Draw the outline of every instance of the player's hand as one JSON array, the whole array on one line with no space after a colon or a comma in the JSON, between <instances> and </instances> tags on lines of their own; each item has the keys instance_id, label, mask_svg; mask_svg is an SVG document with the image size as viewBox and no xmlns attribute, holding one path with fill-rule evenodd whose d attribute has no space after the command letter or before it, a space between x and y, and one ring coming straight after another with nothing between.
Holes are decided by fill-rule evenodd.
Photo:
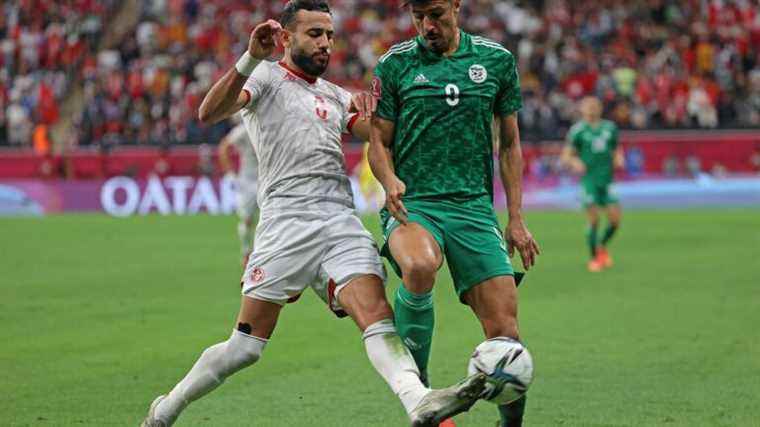
<instances>
[{"instance_id":1,"label":"player's hand","mask_svg":"<svg viewBox=\"0 0 760 427\"><path fill-rule=\"evenodd\" d=\"M577 159L571 163L571 166L572 172L578 175L584 175L586 172L586 167L583 163L583 162Z\"/></svg>"},{"instance_id":2,"label":"player's hand","mask_svg":"<svg viewBox=\"0 0 760 427\"><path fill-rule=\"evenodd\" d=\"M401 223L405 225L409 222L407 217L408 213L402 201L402 198L406 191L406 186L398 177L394 176L383 186L386 194L386 202L385 206L389 213Z\"/></svg>"},{"instance_id":3,"label":"player's hand","mask_svg":"<svg viewBox=\"0 0 760 427\"><path fill-rule=\"evenodd\" d=\"M360 117L359 118L363 120L369 120L374 113L377 107L377 100L370 92L360 92L352 95L351 104L349 108L349 113L358 113Z\"/></svg>"},{"instance_id":4,"label":"player's hand","mask_svg":"<svg viewBox=\"0 0 760 427\"><path fill-rule=\"evenodd\" d=\"M519 252L525 269L528 270L536 263L536 257L540 254L540 250L539 246L527 228L522 219L510 220L505 232L505 239L507 244L508 252L510 257L514 256L515 248Z\"/></svg>"},{"instance_id":5,"label":"player's hand","mask_svg":"<svg viewBox=\"0 0 760 427\"><path fill-rule=\"evenodd\" d=\"M252 32L249 41L248 51L251 56L259 60L263 60L271 56L276 46L276 37L282 29L281 25L276 21L271 19L256 26Z\"/></svg>"}]
</instances>

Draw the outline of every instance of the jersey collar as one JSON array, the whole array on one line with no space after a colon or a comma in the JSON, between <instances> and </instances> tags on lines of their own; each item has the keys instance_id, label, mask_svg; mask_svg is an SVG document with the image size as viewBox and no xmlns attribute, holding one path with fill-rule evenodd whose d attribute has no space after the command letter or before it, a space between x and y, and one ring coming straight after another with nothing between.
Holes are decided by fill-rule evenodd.
<instances>
[{"instance_id":1,"label":"jersey collar","mask_svg":"<svg viewBox=\"0 0 760 427\"><path fill-rule=\"evenodd\" d=\"M310 84L316 84L317 79L302 72L294 69L288 66L284 61L280 61L278 64L290 73L304 80Z\"/></svg>"},{"instance_id":2,"label":"jersey collar","mask_svg":"<svg viewBox=\"0 0 760 427\"><path fill-rule=\"evenodd\" d=\"M471 42L471 38L469 34L460 29L459 31L460 35L460 43L458 49L448 58L457 58L466 54L470 50ZM423 37L418 35L415 39L416 39L419 49L423 58L432 61L437 61L445 58L444 56L433 52L427 49Z\"/></svg>"}]
</instances>

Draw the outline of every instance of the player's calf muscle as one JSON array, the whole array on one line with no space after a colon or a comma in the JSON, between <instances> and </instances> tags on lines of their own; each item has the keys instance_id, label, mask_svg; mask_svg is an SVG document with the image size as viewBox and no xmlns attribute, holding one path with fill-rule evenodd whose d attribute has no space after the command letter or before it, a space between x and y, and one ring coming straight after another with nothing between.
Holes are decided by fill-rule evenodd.
<instances>
[{"instance_id":1,"label":"player's calf muscle","mask_svg":"<svg viewBox=\"0 0 760 427\"><path fill-rule=\"evenodd\" d=\"M474 287L464 295L465 302L469 305L480 321L485 334L489 338L504 336L519 340L519 334L517 318L517 294L513 279L507 276L503 276L488 280Z\"/></svg>"},{"instance_id":2,"label":"player's calf muscle","mask_svg":"<svg viewBox=\"0 0 760 427\"><path fill-rule=\"evenodd\" d=\"M352 318L356 323L359 328L363 331L370 325L381 320L393 318L393 314L392 310L385 296L384 289L380 278L373 275L367 275L359 278L355 279L344 288L338 295L338 299L340 304Z\"/></svg>"}]
</instances>

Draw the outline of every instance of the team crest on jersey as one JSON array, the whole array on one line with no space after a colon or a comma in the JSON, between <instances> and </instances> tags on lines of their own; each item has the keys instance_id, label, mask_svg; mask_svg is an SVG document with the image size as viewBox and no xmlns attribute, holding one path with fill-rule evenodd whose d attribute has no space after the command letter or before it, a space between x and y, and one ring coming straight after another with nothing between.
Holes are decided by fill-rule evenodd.
<instances>
[{"instance_id":1,"label":"team crest on jersey","mask_svg":"<svg viewBox=\"0 0 760 427\"><path fill-rule=\"evenodd\" d=\"M382 83L380 78L376 76L372 79L371 86L371 92L374 97L379 98L382 96Z\"/></svg>"},{"instance_id":2,"label":"team crest on jersey","mask_svg":"<svg viewBox=\"0 0 760 427\"><path fill-rule=\"evenodd\" d=\"M260 267L256 267L252 270L251 275L251 281L255 284L262 282L265 276L264 270Z\"/></svg>"},{"instance_id":3,"label":"team crest on jersey","mask_svg":"<svg viewBox=\"0 0 760 427\"><path fill-rule=\"evenodd\" d=\"M469 76L472 81L478 84L485 82L487 79L487 72L486 68L478 64L473 64L469 69Z\"/></svg>"}]
</instances>

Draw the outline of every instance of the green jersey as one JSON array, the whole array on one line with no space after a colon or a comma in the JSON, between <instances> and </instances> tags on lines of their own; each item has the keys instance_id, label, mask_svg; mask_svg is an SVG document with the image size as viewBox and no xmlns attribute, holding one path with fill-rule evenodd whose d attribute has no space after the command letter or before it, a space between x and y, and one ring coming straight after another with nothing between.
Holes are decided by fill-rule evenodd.
<instances>
[{"instance_id":1,"label":"green jersey","mask_svg":"<svg viewBox=\"0 0 760 427\"><path fill-rule=\"evenodd\" d=\"M395 133L391 149L396 174L405 184L407 189L405 199L473 198L493 195L493 158L492 123L494 116L506 116L518 111L522 105L519 80L514 55L497 43L484 38L470 35L461 31L459 49L449 58L427 50L420 36L394 46L379 59L373 82L373 92L378 99L377 116L395 122Z\"/></svg>"},{"instance_id":2,"label":"green jersey","mask_svg":"<svg viewBox=\"0 0 760 427\"><path fill-rule=\"evenodd\" d=\"M614 156L618 143L618 130L615 124L606 120L601 120L595 128L585 121L577 122L569 131L568 140L575 149L579 157L586 167L586 172L582 182L587 185L602 186L609 185L613 180L614 173L613 162Z\"/></svg>"}]
</instances>

